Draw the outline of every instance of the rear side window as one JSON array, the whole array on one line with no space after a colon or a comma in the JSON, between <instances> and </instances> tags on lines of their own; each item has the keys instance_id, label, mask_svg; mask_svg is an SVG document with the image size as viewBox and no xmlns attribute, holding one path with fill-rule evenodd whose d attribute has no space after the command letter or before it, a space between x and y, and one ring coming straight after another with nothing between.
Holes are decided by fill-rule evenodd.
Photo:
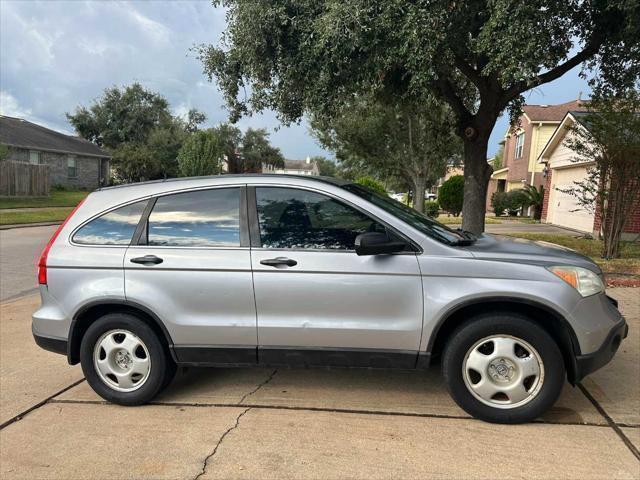
<instances>
[{"instance_id":1,"label":"rear side window","mask_svg":"<svg viewBox=\"0 0 640 480\"><path fill-rule=\"evenodd\" d=\"M147 245L154 246L199 247L232 246L240 246L240 223L239 219L240 205L240 188L224 188L183 193L165 196L158 198L148 219L148 230Z\"/></svg>"},{"instance_id":2,"label":"rear side window","mask_svg":"<svg viewBox=\"0 0 640 480\"><path fill-rule=\"evenodd\" d=\"M148 200L146 200L128 205L109 212L91 221L79 229L73 237L73 241L78 244L95 245L129 245L133 236L139 221Z\"/></svg>"}]
</instances>

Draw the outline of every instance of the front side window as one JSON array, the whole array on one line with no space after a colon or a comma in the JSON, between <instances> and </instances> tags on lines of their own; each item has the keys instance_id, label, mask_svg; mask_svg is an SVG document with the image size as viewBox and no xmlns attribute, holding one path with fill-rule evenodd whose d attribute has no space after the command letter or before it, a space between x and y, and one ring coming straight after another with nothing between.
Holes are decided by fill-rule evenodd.
<instances>
[{"instance_id":1,"label":"front side window","mask_svg":"<svg viewBox=\"0 0 640 480\"><path fill-rule=\"evenodd\" d=\"M340 250L355 250L355 237L364 232L385 232L385 227L361 212L343 203L324 195L308 191L288 188L260 187L256 189L257 208L262 248L292 248Z\"/></svg>"},{"instance_id":2,"label":"front side window","mask_svg":"<svg viewBox=\"0 0 640 480\"><path fill-rule=\"evenodd\" d=\"M116 209L101 216L91 221L79 229L73 237L73 241L78 244L93 245L129 245L134 234L147 202L146 200Z\"/></svg>"},{"instance_id":3,"label":"front side window","mask_svg":"<svg viewBox=\"0 0 640 480\"><path fill-rule=\"evenodd\" d=\"M433 239L451 245L462 245L473 243L474 239L470 234L458 230L454 230L409 207L398 201L362 186L358 184L346 184L341 187L346 190L369 202L382 209Z\"/></svg>"},{"instance_id":4,"label":"front side window","mask_svg":"<svg viewBox=\"0 0 640 480\"><path fill-rule=\"evenodd\" d=\"M154 246L196 247L240 246L240 188L225 188L190 192L169 195L158 198L148 219L147 245Z\"/></svg>"},{"instance_id":5,"label":"front side window","mask_svg":"<svg viewBox=\"0 0 640 480\"><path fill-rule=\"evenodd\" d=\"M76 178L77 176L77 160L76 156L72 155L69 155L67 159L68 175L69 178Z\"/></svg>"},{"instance_id":6,"label":"front side window","mask_svg":"<svg viewBox=\"0 0 640 480\"><path fill-rule=\"evenodd\" d=\"M515 154L515 158L521 158L523 155L524 142L525 138L525 134L521 133L516 136Z\"/></svg>"}]
</instances>

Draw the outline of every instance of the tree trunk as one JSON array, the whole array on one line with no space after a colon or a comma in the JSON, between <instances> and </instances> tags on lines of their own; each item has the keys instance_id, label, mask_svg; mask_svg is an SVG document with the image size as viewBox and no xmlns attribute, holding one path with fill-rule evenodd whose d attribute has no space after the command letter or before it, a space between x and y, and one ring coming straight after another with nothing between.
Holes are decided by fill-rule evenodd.
<instances>
[{"instance_id":1,"label":"tree trunk","mask_svg":"<svg viewBox=\"0 0 640 480\"><path fill-rule=\"evenodd\" d=\"M414 202L413 208L420 213L424 212L425 197L426 183L426 178L421 175L414 179L415 188L414 193Z\"/></svg>"},{"instance_id":2,"label":"tree trunk","mask_svg":"<svg viewBox=\"0 0 640 480\"><path fill-rule=\"evenodd\" d=\"M487 162L487 152L490 129L489 132L481 132L474 140L464 139L464 194L462 214L462 228L475 234L480 234L484 231L485 225L486 198L489 180L493 170Z\"/></svg>"}]
</instances>

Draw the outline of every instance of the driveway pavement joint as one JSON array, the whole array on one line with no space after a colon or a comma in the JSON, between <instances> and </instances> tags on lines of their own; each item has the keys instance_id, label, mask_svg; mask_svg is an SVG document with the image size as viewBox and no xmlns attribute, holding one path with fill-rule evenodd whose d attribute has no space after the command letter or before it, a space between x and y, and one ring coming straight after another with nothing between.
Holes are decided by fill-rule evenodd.
<instances>
[{"instance_id":1,"label":"driveway pavement joint","mask_svg":"<svg viewBox=\"0 0 640 480\"><path fill-rule=\"evenodd\" d=\"M598 411L605 419L609 425L623 442L635 457L640 461L640 452L618 425L600 404L582 384L578 384L577 386Z\"/></svg>"},{"instance_id":2,"label":"driveway pavement joint","mask_svg":"<svg viewBox=\"0 0 640 480\"><path fill-rule=\"evenodd\" d=\"M330 413L362 415L388 416L397 417L429 418L453 420L468 420L476 422L481 422L480 420L467 416L425 413L400 412L359 409L349 409L314 407L309 407L278 405L260 404L226 403L157 402L150 402L149 405L164 407L197 408L229 408L246 407L252 409L277 410L283 410L307 412ZM580 426L610 428L610 424L604 423L582 422L564 422L539 420L535 420L531 423L543 425ZM84 400L54 399L48 403L55 404L77 404L100 405L112 405L108 402L99 400ZM640 428L640 426L619 424L619 426L626 428Z\"/></svg>"},{"instance_id":3,"label":"driveway pavement joint","mask_svg":"<svg viewBox=\"0 0 640 480\"><path fill-rule=\"evenodd\" d=\"M0 430L18 421L23 419L26 415L52 401L56 397L85 381L85 379L83 378L58 391L41 401L33 405L24 411L21 412L17 415L9 419L0 425Z\"/></svg>"}]
</instances>

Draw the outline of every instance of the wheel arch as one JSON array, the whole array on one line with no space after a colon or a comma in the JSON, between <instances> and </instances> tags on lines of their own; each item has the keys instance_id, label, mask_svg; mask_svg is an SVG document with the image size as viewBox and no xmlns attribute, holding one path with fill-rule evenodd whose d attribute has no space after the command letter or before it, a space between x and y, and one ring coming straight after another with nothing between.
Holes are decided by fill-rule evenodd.
<instances>
[{"instance_id":1,"label":"wheel arch","mask_svg":"<svg viewBox=\"0 0 640 480\"><path fill-rule=\"evenodd\" d=\"M471 317L484 313L491 312L516 313L527 316L547 331L557 344L561 351L567 372L567 376L570 383L575 384L577 372L576 356L580 354L580 347L576 335L569 323L563 315L549 306L534 300L509 297L486 297L471 300L458 304L447 311L438 322L431 335L427 347L427 354L430 359L438 358L451 335L460 324Z\"/></svg>"},{"instance_id":2,"label":"wheel arch","mask_svg":"<svg viewBox=\"0 0 640 480\"><path fill-rule=\"evenodd\" d=\"M171 337L163 322L148 308L137 303L124 300L100 300L88 304L79 309L74 316L70 327L67 348L67 357L69 364L74 365L80 362L80 347L83 336L93 321L107 314L114 313L127 313L136 316L149 325L163 342L174 361L176 360L173 348L173 342Z\"/></svg>"}]
</instances>

